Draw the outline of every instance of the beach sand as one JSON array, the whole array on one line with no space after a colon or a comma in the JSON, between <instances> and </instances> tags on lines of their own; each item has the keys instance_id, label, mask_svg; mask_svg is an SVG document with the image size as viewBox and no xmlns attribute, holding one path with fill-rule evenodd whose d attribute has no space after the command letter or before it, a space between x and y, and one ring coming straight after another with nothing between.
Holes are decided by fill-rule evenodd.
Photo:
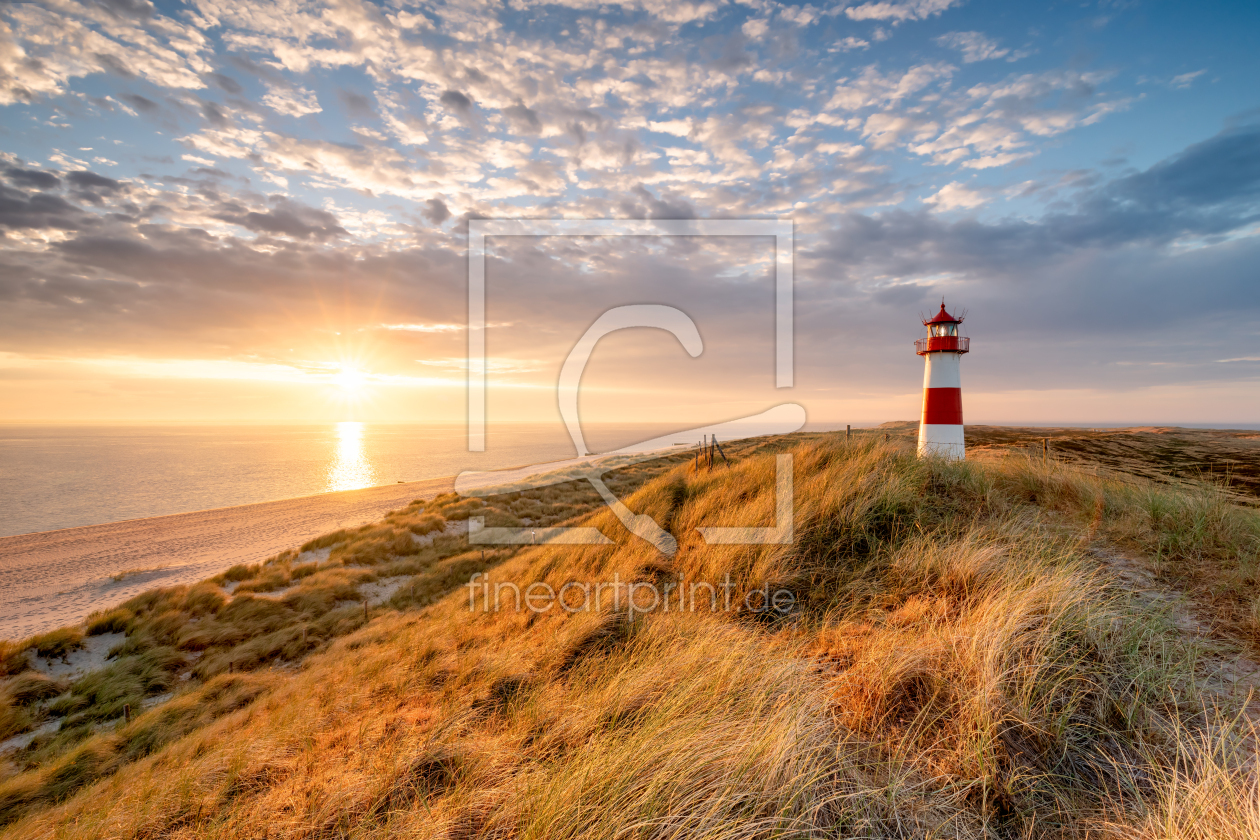
<instances>
[{"instance_id":1,"label":"beach sand","mask_svg":"<svg viewBox=\"0 0 1260 840\"><path fill-rule=\"evenodd\" d=\"M443 478L380 487L0 538L0 638L15 640L81 621L91 612L113 606L148 589L200 581L240 563L255 563L330 531L376 521L389 510L406 506L412 499L429 498L453 489L454 478Z\"/></svg>"}]
</instances>

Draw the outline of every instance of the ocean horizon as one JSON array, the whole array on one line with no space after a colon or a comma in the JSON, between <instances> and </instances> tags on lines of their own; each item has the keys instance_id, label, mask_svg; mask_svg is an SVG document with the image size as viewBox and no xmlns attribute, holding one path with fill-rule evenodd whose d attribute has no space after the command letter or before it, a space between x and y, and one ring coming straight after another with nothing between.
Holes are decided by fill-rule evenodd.
<instances>
[{"instance_id":1,"label":"ocean horizon","mask_svg":"<svg viewBox=\"0 0 1260 840\"><path fill-rule=\"evenodd\" d=\"M190 423L0 424L0 537L42 532L454 476L463 470L495 470L572 458L575 450L562 423L492 423L488 428L486 452L468 452L465 425L386 424L346 421L320 424L202 424ZM597 451L608 451L678 430L671 424L589 424L584 424L587 442Z\"/></svg>"},{"instance_id":2,"label":"ocean horizon","mask_svg":"<svg viewBox=\"0 0 1260 840\"><path fill-rule=\"evenodd\" d=\"M499 469L572 457L573 447L561 425L553 423L517 423L491 426L486 452L468 452L464 425L377 424L348 421L322 424L61 424L0 426L0 537L33 533L445 477L467 470ZM650 435L651 427L592 425L587 432L592 441L616 447Z\"/></svg>"},{"instance_id":3,"label":"ocean horizon","mask_svg":"<svg viewBox=\"0 0 1260 840\"><path fill-rule=\"evenodd\" d=\"M523 422L490 424L486 452L469 452L464 424L384 424L349 421L317 424L96 423L0 424L0 537L34 533L453 476L464 470L493 470L572 458L574 449L562 424ZM610 424L584 423L588 443L597 451L606 451L678 430L675 424ZM1163 423L1095 424L1043 424L1098 429L1171 425ZM1180 424L1188 428L1260 428L1254 424ZM812 423L805 428L812 431L843 429L846 424Z\"/></svg>"}]
</instances>

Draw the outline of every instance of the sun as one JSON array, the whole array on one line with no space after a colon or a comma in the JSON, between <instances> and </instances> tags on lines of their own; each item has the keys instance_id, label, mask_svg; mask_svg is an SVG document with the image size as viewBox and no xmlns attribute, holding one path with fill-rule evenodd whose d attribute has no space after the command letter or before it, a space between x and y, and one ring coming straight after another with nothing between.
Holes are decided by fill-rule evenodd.
<instances>
[{"instance_id":1,"label":"sun","mask_svg":"<svg viewBox=\"0 0 1260 840\"><path fill-rule=\"evenodd\" d=\"M356 395L362 392L368 381L368 375L357 368L347 365L342 365L340 369L332 378L332 382L339 387L341 391L347 395Z\"/></svg>"}]
</instances>

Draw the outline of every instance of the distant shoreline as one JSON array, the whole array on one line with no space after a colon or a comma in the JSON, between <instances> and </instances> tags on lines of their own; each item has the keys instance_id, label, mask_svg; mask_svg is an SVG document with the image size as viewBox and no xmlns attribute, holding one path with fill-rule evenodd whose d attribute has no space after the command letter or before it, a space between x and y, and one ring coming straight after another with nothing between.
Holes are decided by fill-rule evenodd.
<instances>
[{"instance_id":1,"label":"distant shoreline","mask_svg":"<svg viewBox=\"0 0 1260 840\"><path fill-rule=\"evenodd\" d=\"M0 639L15 640L58 627L80 623L90 612L118 604L150 588L197 582L241 563L255 563L335 529L376 521L389 510L454 489L454 476L427 480L54 530L0 537ZM113 577L127 573L120 581Z\"/></svg>"}]
</instances>

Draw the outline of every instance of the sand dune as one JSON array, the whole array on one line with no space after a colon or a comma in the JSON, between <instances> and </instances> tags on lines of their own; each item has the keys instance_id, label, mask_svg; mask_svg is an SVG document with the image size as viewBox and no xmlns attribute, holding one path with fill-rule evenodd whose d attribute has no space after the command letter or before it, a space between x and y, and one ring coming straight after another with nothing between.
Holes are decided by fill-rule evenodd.
<instances>
[{"instance_id":1,"label":"sand dune","mask_svg":"<svg viewBox=\"0 0 1260 840\"><path fill-rule=\"evenodd\" d=\"M385 511L453 489L453 477L366 489L0 538L0 638L15 639L80 621L92 611L115 605L149 588L199 581L239 563L257 562L328 531L377 520Z\"/></svg>"}]
</instances>

